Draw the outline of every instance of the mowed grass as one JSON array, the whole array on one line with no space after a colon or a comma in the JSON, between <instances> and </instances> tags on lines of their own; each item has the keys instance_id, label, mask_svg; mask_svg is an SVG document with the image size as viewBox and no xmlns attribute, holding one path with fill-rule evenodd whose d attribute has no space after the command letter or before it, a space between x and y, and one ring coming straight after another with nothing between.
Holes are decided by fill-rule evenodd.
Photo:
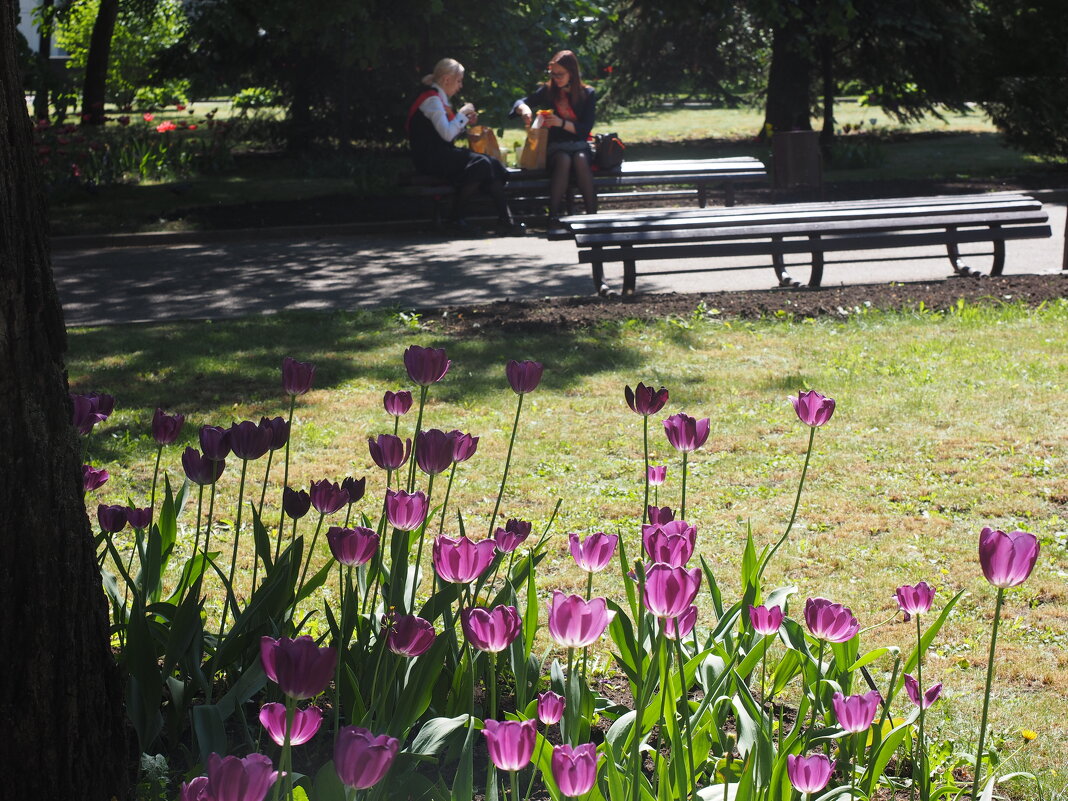
<instances>
[{"instance_id":1,"label":"mowed grass","mask_svg":"<svg viewBox=\"0 0 1068 801\"><path fill-rule=\"evenodd\" d=\"M658 323L632 321L567 334L492 333L480 338L438 336L380 313L287 314L223 323L201 322L72 330L69 366L73 391L105 390L117 396L116 412L91 440L91 461L109 468L113 479L86 502L146 503L155 448L147 433L154 406L188 416L182 440L164 452L163 466L174 482L181 482L179 455L201 426L285 414L278 367L286 354L318 365L314 390L297 401L291 485L306 487L312 479L368 476L368 495L357 508L375 518L385 481L368 456L366 437L393 430L381 404L382 392L407 386L401 355L409 343L445 347L454 364L443 382L432 388L424 426L465 430L481 437L477 455L457 472L450 507L462 510L468 533L484 537L498 486L516 404L502 371L508 358L543 361L545 380L526 401L502 513L545 525L558 499L561 503L538 591L585 587L567 553L566 532L618 531L636 556L641 502L641 420L624 405L623 386L641 381L670 388L670 403L649 425L654 462L670 466L659 502L678 506L681 461L666 443L659 420L676 411L711 419L711 437L690 461L687 517L698 526L699 552L711 563L729 601L735 596L746 529L751 526L758 547L777 539L790 515L808 436L786 399L800 388L814 388L838 399L833 421L819 431L795 530L769 570L767 587L795 585L791 614L799 618L805 597L821 595L852 606L865 628L863 650L885 645L909 647L916 630L895 614L894 588L925 579L938 587L937 608L962 589L964 593L923 668L925 681L945 683L944 699L932 711L934 735L965 753L975 745L995 592L982 579L975 546L982 526L1029 529L1041 539L1042 555L1030 581L1007 594L992 711L992 732L1009 769L1040 770L1047 798L1063 790L1068 741L1063 705L1068 686L1068 426L1062 407L1068 374L1068 303L1030 311L1007 302L999 307L962 306L954 314L858 311L847 319L796 320L787 315L755 322L722 319L712 311ZM230 464L219 486L218 518L233 519L239 465ZM597 576L594 591L620 600L624 589L616 572ZM276 521L280 471L274 471L265 520ZM1024 747L1021 728L1036 730L1038 739ZM228 553L226 527L213 539ZM702 623L711 623L710 603L703 601ZM414 412L402 421L402 434L414 426ZM458 531L453 510L444 531ZM301 522L310 536L314 515ZM317 560L329 558L322 539ZM193 505L182 520L192 526Z\"/></svg>"}]
</instances>

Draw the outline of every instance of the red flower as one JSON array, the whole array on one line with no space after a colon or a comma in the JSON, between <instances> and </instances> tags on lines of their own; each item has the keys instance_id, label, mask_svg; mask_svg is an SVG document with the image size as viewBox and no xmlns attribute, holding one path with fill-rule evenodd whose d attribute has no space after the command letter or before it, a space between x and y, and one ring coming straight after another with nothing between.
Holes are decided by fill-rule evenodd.
<instances>
[{"instance_id":1,"label":"red flower","mask_svg":"<svg viewBox=\"0 0 1068 801\"><path fill-rule=\"evenodd\" d=\"M176 109L177 111L181 111L185 110L186 106L183 104L176 104Z\"/></svg>"},{"instance_id":2,"label":"red flower","mask_svg":"<svg viewBox=\"0 0 1068 801\"><path fill-rule=\"evenodd\" d=\"M156 126L156 130L160 133L164 133L172 131L177 129L177 125L172 121L168 120L163 122Z\"/></svg>"},{"instance_id":3,"label":"red flower","mask_svg":"<svg viewBox=\"0 0 1068 801\"><path fill-rule=\"evenodd\" d=\"M145 113L141 116L145 122L151 122L154 118L154 114L150 113Z\"/></svg>"}]
</instances>

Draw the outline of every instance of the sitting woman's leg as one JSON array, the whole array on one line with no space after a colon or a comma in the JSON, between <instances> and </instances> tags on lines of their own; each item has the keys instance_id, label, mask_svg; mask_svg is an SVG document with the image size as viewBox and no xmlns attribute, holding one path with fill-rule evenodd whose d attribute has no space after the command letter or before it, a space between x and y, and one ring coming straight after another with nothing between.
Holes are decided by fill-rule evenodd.
<instances>
[{"instance_id":1,"label":"sitting woman's leg","mask_svg":"<svg viewBox=\"0 0 1068 801\"><path fill-rule=\"evenodd\" d=\"M572 160L571 155L565 152L558 152L550 156L551 160L549 167L550 183L549 196L550 194L549 211L550 218L560 218L563 208L564 195L567 189Z\"/></svg>"},{"instance_id":2,"label":"sitting woman's leg","mask_svg":"<svg viewBox=\"0 0 1068 801\"><path fill-rule=\"evenodd\" d=\"M597 210L597 198L594 185L588 150L574 154L573 158L572 167L577 186L582 194L586 214L595 214Z\"/></svg>"}]
</instances>

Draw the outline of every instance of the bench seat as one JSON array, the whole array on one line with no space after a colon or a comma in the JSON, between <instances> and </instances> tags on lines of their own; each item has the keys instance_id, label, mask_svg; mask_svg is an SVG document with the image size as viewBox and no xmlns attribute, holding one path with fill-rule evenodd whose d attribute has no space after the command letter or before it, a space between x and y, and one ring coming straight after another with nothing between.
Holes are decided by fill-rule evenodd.
<instances>
[{"instance_id":1,"label":"bench seat","mask_svg":"<svg viewBox=\"0 0 1068 801\"><path fill-rule=\"evenodd\" d=\"M1052 236L1048 218L1040 202L1020 193L1005 193L770 205L709 209L659 209L564 217L565 233L554 238L575 238L581 263L590 263L596 288L602 289L604 263L623 263L623 294L634 294L638 262L768 255L780 286L800 286L786 271L785 255L810 254L811 264L808 287L820 286L827 253L933 246L944 247L956 274L974 274L960 257L959 244L989 242L993 245L992 275L1000 275L1004 265L1006 240ZM656 271L661 274L698 272L720 269L752 269L728 265Z\"/></svg>"}]
</instances>

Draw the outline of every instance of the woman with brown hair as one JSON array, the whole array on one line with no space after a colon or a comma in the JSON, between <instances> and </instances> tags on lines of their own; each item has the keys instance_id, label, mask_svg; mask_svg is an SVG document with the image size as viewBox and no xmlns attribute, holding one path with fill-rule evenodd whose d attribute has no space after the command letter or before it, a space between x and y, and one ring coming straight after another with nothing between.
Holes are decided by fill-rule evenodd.
<instances>
[{"instance_id":1,"label":"woman with brown hair","mask_svg":"<svg viewBox=\"0 0 1068 801\"><path fill-rule=\"evenodd\" d=\"M597 198L594 189L591 167L592 155L588 140L595 118L596 94L594 89L583 83L577 58L571 50L562 50L554 55L548 65L549 79L530 95L516 102L512 112L522 117L526 126L530 126L533 119L532 107L549 110L541 123L549 128L547 156L547 166L550 178L550 226L556 223L561 213L570 175L573 176L582 195L586 214L596 213Z\"/></svg>"}]
</instances>

